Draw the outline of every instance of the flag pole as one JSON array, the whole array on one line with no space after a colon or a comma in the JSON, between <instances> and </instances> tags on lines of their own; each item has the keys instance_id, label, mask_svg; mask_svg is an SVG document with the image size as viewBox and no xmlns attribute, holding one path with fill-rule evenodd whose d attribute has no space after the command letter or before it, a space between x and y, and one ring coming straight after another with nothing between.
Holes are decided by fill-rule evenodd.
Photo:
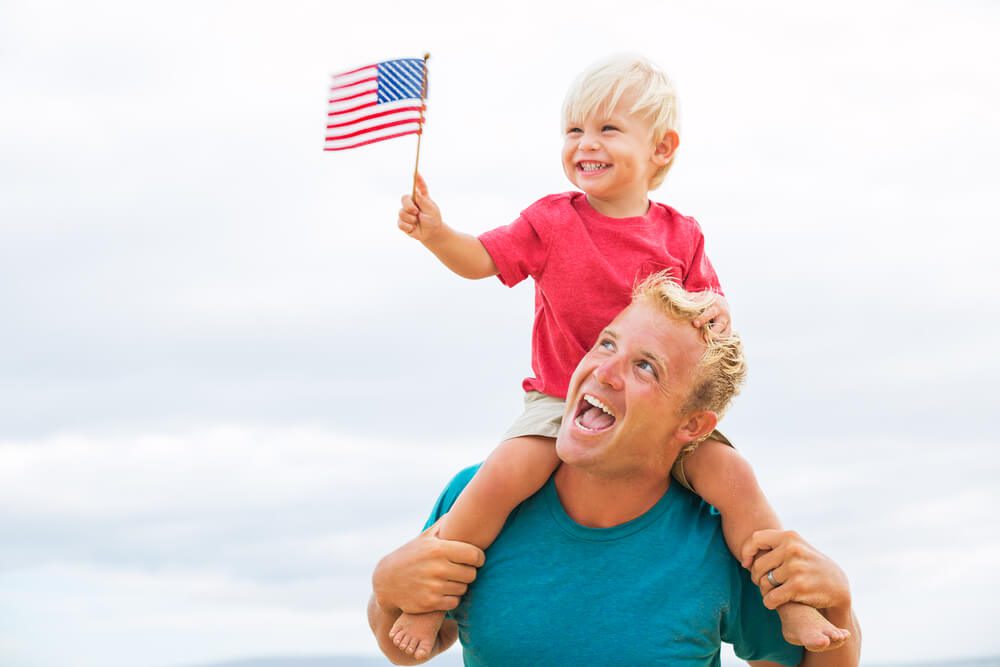
<instances>
[{"instance_id":1,"label":"flag pole","mask_svg":"<svg viewBox=\"0 0 1000 667\"><path fill-rule=\"evenodd\" d=\"M416 158L413 175L413 183L411 195L411 200L415 200L421 143L424 121L424 105L427 89L427 62L430 56L429 52L425 52L423 59L424 63L423 68L421 90L420 113L420 118L419 122L420 128L420 132L418 132L418 139L416 153Z\"/></svg>"}]
</instances>

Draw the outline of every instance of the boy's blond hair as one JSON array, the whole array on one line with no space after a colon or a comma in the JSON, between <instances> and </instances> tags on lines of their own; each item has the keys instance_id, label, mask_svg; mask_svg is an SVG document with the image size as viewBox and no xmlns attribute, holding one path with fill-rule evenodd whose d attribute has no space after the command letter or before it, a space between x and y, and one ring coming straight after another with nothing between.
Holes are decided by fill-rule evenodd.
<instances>
[{"instance_id":1,"label":"boy's blond hair","mask_svg":"<svg viewBox=\"0 0 1000 667\"><path fill-rule=\"evenodd\" d=\"M655 65L641 56L624 54L613 56L595 64L581 74L571 86L564 101L562 116L564 124L581 121L594 114L608 114L614 109L623 95L630 93L637 99L627 113L639 115L651 121L653 144L660 142L668 131L678 132L679 126L678 100L672 83L665 73ZM651 191L661 185L674 160L673 154L670 160L654 174L649 185Z\"/></svg>"}]
</instances>

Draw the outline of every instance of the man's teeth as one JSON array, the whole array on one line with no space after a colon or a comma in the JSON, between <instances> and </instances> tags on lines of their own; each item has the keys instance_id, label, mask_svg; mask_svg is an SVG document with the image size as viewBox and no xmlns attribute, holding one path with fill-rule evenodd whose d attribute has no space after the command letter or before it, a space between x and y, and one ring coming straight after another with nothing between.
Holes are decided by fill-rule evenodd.
<instances>
[{"instance_id":1,"label":"man's teeth","mask_svg":"<svg viewBox=\"0 0 1000 667\"><path fill-rule=\"evenodd\" d=\"M595 397L588 394L584 394L584 400L591 405L600 409L604 412L612 417L615 417L615 414L604 404L600 400Z\"/></svg>"},{"instance_id":2,"label":"man's teeth","mask_svg":"<svg viewBox=\"0 0 1000 667\"><path fill-rule=\"evenodd\" d=\"M611 166L607 163L585 162L581 162L579 166L584 171L595 171Z\"/></svg>"}]
</instances>

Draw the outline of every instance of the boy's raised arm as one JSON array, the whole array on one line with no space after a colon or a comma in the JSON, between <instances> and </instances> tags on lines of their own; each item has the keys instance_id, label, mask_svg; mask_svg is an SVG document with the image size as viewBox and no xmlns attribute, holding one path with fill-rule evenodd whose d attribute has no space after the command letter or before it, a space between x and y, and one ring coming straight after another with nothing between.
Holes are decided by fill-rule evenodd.
<instances>
[{"instance_id":1,"label":"boy's raised arm","mask_svg":"<svg viewBox=\"0 0 1000 667\"><path fill-rule=\"evenodd\" d=\"M442 220L440 210L428 193L426 183L418 173L416 180L415 198L408 195L402 196L402 207L399 212L398 227L409 236L418 240L434 254L442 263L456 274L469 279L479 279L496 275L498 270L492 258L479 240L474 236L454 230L446 225Z\"/></svg>"}]
</instances>

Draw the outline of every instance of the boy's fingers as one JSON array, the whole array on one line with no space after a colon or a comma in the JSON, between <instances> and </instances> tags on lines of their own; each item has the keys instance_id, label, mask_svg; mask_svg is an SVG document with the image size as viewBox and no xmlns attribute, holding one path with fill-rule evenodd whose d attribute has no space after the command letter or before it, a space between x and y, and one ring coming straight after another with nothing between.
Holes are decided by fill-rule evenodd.
<instances>
[{"instance_id":1,"label":"boy's fingers","mask_svg":"<svg viewBox=\"0 0 1000 667\"><path fill-rule=\"evenodd\" d=\"M699 328L704 324L713 320L718 315L720 311L717 306L710 306L704 310L699 317L695 319L692 323L694 326Z\"/></svg>"},{"instance_id":2,"label":"boy's fingers","mask_svg":"<svg viewBox=\"0 0 1000 667\"><path fill-rule=\"evenodd\" d=\"M410 224L403 221L404 220L398 220L398 227L407 234L411 234L415 229L415 225Z\"/></svg>"},{"instance_id":3,"label":"boy's fingers","mask_svg":"<svg viewBox=\"0 0 1000 667\"><path fill-rule=\"evenodd\" d=\"M415 177L416 188L418 192L423 195L428 195L428 191L426 183L422 176L418 172Z\"/></svg>"}]
</instances>

